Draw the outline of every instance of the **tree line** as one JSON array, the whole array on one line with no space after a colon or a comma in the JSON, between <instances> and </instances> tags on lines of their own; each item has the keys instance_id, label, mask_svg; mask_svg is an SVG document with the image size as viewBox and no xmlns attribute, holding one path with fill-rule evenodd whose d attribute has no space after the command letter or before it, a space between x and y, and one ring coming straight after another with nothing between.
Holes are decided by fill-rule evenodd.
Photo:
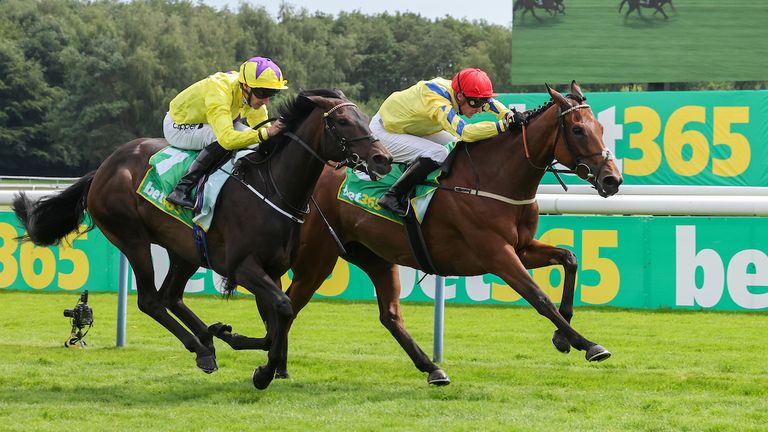
<instances>
[{"instance_id":1,"label":"tree line","mask_svg":"<svg viewBox=\"0 0 768 432\"><path fill-rule=\"evenodd\" d=\"M220 10L188 0L0 0L0 175L78 176L98 166L117 146L138 137L162 136L161 123L171 99L187 86L216 71L235 70L243 60L258 55L272 58L280 65L289 83L288 96L300 89L340 88L370 116L390 93L435 76L450 77L462 67L480 67L490 74L497 92L543 92L543 86L516 86L511 82L512 28L479 21L458 20L450 17L431 19L410 13L368 15L357 12L343 12L337 15L313 13L284 4L275 18L262 7L244 3L236 10ZM767 88L768 81L735 83L678 83L665 85L673 90ZM641 91L649 88L646 84L583 85L586 91Z\"/></svg>"},{"instance_id":2,"label":"tree line","mask_svg":"<svg viewBox=\"0 0 768 432\"><path fill-rule=\"evenodd\" d=\"M139 0L128 2L113 0L0 0L0 175L79 175L95 167L120 144L141 136L162 136L161 124L170 100L188 85L216 71L236 70L242 61L255 55L269 57L280 64L291 90L339 87L370 115L389 94L423 79L451 75L464 66L480 67L489 72L499 90L510 88L511 29L481 21L458 20L449 17L433 20L411 13L367 15L357 12L330 15L284 5L275 19L264 8L243 3L236 11L220 10L186 0Z\"/></svg>"}]
</instances>

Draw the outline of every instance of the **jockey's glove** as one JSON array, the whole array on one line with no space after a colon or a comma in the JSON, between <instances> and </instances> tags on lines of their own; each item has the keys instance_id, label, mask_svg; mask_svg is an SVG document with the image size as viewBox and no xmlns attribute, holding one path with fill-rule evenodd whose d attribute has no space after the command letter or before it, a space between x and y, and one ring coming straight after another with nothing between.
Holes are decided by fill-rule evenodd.
<instances>
[{"instance_id":1,"label":"jockey's glove","mask_svg":"<svg viewBox=\"0 0 768 432\"><path fill-rule=\"evenodd\" d=\"M525 124L527 124L527 120L525 116L521 113L516 110L517 109L512 108L511 110L504 114L504 121L507 127L520 127Z\"/></svg>"}]
</instances>

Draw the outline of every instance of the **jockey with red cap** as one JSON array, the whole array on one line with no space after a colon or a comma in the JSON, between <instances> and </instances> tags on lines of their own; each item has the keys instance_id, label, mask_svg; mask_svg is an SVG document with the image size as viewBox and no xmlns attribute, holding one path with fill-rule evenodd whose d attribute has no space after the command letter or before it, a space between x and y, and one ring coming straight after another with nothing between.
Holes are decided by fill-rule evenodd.
<instances>
[{"instance_id":1,"label":"jockey with red cap","mask_svg":"<svg viewBox=\"0 0 768 432\"><path fill-rule=\"evenodd\" d=\"M405 216L408 208L406 197L411 188L424 180L428 174L441 166L448 154L446 145L455 140L472 142L493 137L503 132L511 125L520 125L524 119L518 112L509 109L493 98L493 89L491 81L485 72L476 68L466 68L457 73L451 81L443 78L421 81L409 88L392 94L385 100L370 124L370 129L392 154L395 162L410 164L402 176L385 194L378 202L381 206L401 216ZM485 121L469 124L459 114L470 118L479 112L489 112L497 115L498 121Z\"/></svg>"},{"instance_id":2,"label":"jockey with red cap","mask_svg":"<svg viewBox=\"0 0 768 432\"><path fill-rule=\"evenodd\" d=\"M271 97L288 88L279 67L270 58L254 57L241 64L239 71L219 72L193 84L175 97L170 103L170 109L164 118L163 129L165 138L172 146L188 150L201 150L186 174L165 200L184 207L193 208L195 203L191 196L192 191L201 177L213 168L234 150L260 143L280 132L283 126L279 120L272 124L266 124L256 130L251 128L268 119L267 107Z\"/></svg>"}]
</instances>

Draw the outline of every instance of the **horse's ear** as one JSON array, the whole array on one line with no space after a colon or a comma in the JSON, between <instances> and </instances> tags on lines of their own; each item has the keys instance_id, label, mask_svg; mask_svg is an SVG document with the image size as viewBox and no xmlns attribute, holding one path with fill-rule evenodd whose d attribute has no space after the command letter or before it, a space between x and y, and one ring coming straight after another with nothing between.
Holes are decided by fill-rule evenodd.
<instances>
[{"instance_id":1,"label":"horse's ear","mask_svg":"<svg viewBox=\"0 0 768 432\"><path fill-rule=\"evenodd\" d=\"M583 96L583 95L582 91L580 87L576 82L574 79L571 84L571 94L575 95L581 98L581 100L587 99Z\"/></svg>"},{"instance_id":2,"label":"horse's ear","mask_svg":"<svg viewBox=\"0 0 768 432\"><path fill-rule=\"evenodd\" d=\"M553 100L561 106L571 106L568 102L565 97L555 90L551 88L548 84L545 84L550 95Z\"/></svg>"},{"instance_id":3,"label":"horse's ear","mask_svg":"<svg viewBox=\"0 0 768 432\"><path fill-rule=\"evenodd\" d=\"M341 99L348 99L341 89L335 88L333 89L337 92Z\"/></svg>"}]
</instances>

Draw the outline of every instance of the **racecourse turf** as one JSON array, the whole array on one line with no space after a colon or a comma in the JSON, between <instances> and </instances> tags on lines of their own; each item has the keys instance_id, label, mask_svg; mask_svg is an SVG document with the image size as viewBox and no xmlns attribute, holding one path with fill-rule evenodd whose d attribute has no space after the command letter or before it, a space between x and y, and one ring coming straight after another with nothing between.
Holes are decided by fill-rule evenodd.
<instances>
[{"instance_id":1,"label":"racecourse turf","mask_svg":"<svg viewBox=\"0 0 768 432\"><path fill-rule=\"evenodd\" d=\"M516 10L514 15L511 76L513 84L568 83L574 79L580 83L620 83L766 80L768 76L765 60L768 56L768 3L763 0L672 0L675 12L667 5L663 7L670 19L665 19L652 9L641 8L643 16L634 11L625 19L628 6L624 5L622 13L618 11L620 0L564 0L566 14L551 16L539 8L536 12L540 20Z\"/></svg>"},{"instance_id":2,"label":"racecourse turf","mask_svg":"<svg viewBox=\"0 0 768 432\"><path fill-rule=\"evenodd\" d=\"M116 294L91 293L90 303L95 313L95 325L87 337L88 349L63 348L69 328L62 311L75 305L77 293L33 293L0 291L0 431L52 431L75 430L114 431L433 431L764 431L768 421L768 364L766 360L768 313L746 313L647 311L588 308L577 309L573 325L586 336L610 349L614 356L602 363L586 363L582 351L561 355L549 343L553 326L529 307L447 305L444 367L454 382L446 387L428 387L425 375L418 372L378 320L374 302L314 301L305 309L293 327L290 355L291 379L276 381L265 391L256 390L251 383L252 369L266 360L265 352L235 351L218 342L219 371L208 376L194 366L194 359L173 336L136 308L136 296L129 296L127 347L115 348ZM206 322L227 321L242 334L259 335L264 331L251 298L227 300L208 296L187 296L187 302ZM432 305L409 303L404 306L407 327L426 351L432 352Z\"/></svg>"}]
</instances>

